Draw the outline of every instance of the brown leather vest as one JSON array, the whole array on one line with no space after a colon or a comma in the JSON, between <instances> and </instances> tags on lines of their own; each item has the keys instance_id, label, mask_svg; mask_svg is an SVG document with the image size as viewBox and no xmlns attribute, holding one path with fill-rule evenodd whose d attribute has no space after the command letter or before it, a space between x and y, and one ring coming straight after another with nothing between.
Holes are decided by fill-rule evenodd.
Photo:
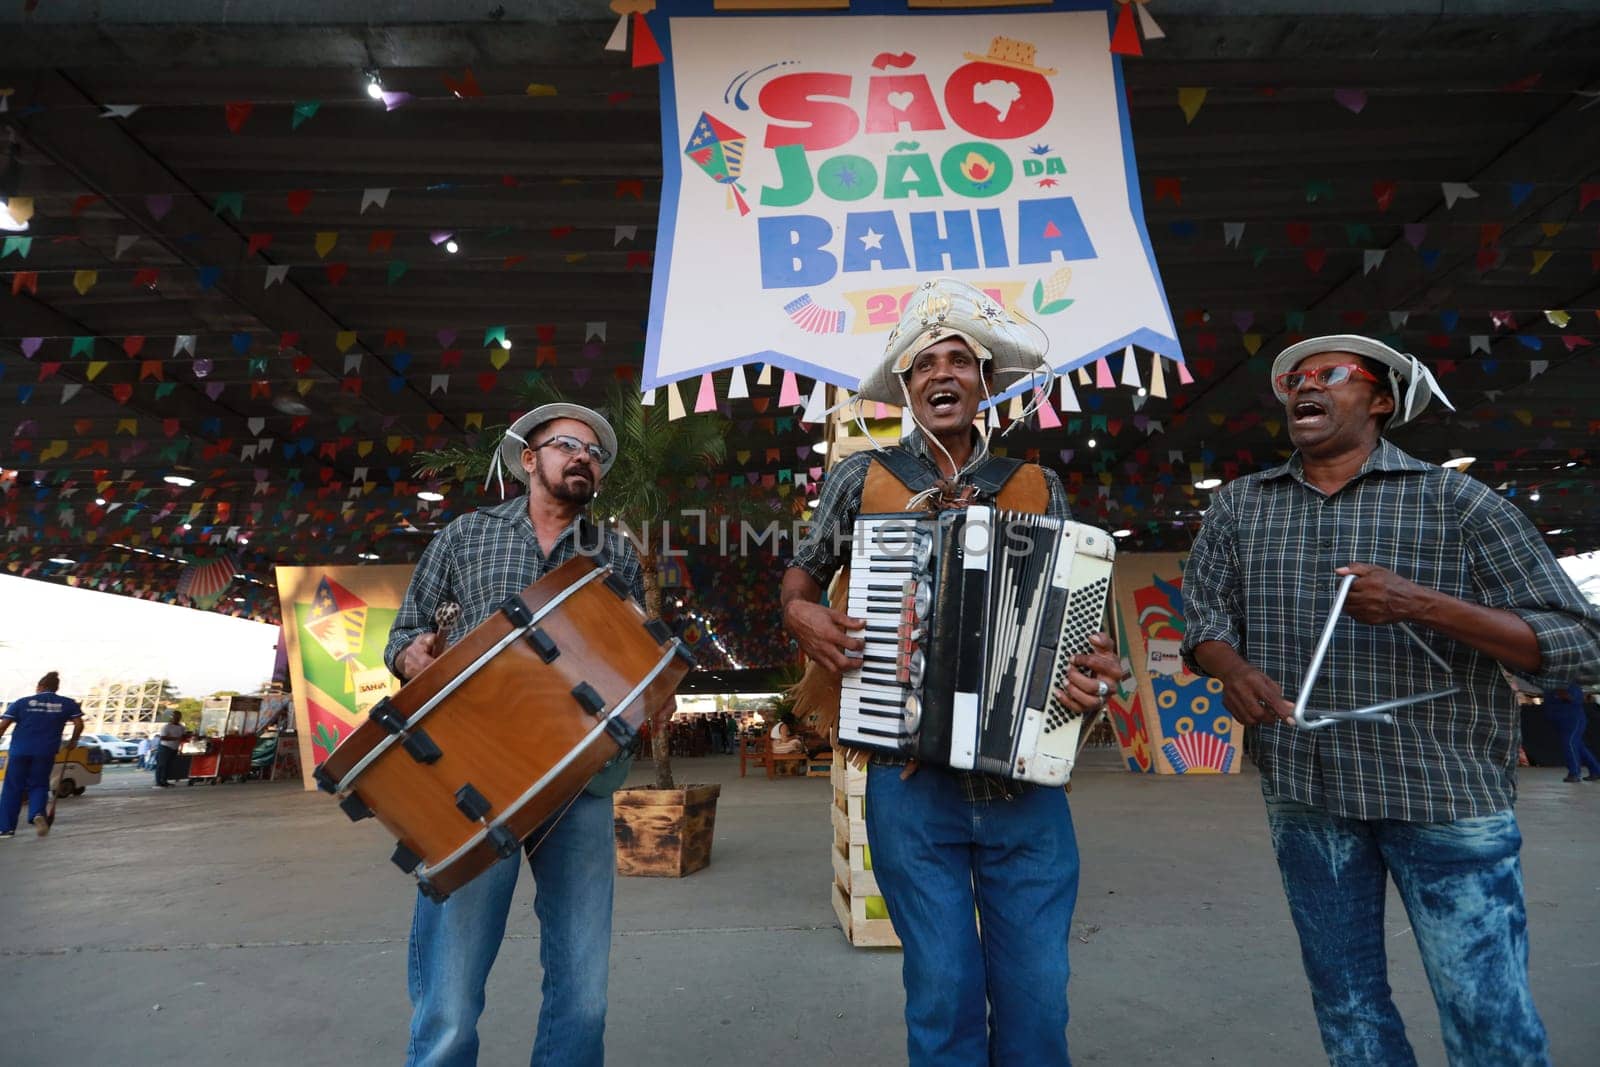
<instances>
[{"instance_id":1,"label":"brown leather vest","mask_svg":"<svg viewBox=\"0 0 1600 1067\"><path fill-rule=\"evenodd\" d=\"M838 717L841 683L838 676L808 660L802 680L791 690L795 699L794 714L806 729L833 739ZM1049 488L1042 467L1026 462L1015 469L992 500L993 507L1043 515L1049 505ZM906 511L914 492L881 463L875 460L869 465L857 514L880 514ZM829 605L846 612L850 570L847 565L838 571L829 587Z\"/></svg>"}]
</instances>

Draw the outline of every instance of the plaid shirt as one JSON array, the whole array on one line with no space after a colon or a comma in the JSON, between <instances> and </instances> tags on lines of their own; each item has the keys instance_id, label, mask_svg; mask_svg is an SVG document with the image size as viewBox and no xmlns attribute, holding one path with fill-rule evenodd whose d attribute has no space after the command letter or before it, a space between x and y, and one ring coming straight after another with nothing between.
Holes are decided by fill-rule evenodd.
<instances>
[{"instance_id":1,"label":"plaid shirt","mask_svg":"<svg viewBox=\"0 0 1600 1067\"><path fill-rule=\"evenodd\" d=\"M870 450L847 456L828 474L808 531L788 566L802 568L825 589L836 571L849 563L850 537L859 509L872 454ZM967 802L987 801L1009 797L1027 788L1028 784L984 773L949 770L959 780ZM1048 468L1042 468L1049 493L1047 516L1064 520L1070 519L1069 506L1058 476ZM920 432L913 431L900 445L917 456L932 473L942 477L933 453ZM906 757L873 751L870 762L895 765L907 763ZM980 501L991 498L979 494Z\"/></svg>"},{"instance_id":2,"label":"plaid shirt","mask_svg":"<svg viewBox=\"0 0 1600 1067\"><path fill-rule=\"evenodd\" d=\"M455 601L462 609L461 621L451 629L452 644L492 615L502 602L580 553L577 531L584 529L585 547L598 544L596 532L604 537L603 555L621 578L627 582L637 603L644 605L642 570L634 546L616 530L601 530L579 517L560 534L548 558L542 550L528 514L527 496L520 495L491 507L486 507L455 519L426 547L414 571L402 605L391 630L383 658L391 671L398 676L397 661L404 648L419 635L434 630L434 612L442 602Z\"/></svg>"},{"instance_id":3,"label":"plaid shirt","mask_svg":"<svg viewBox=\"0 0 1600 1067\"><path fill-rule=\"evenodd\" d=\"M1188 561L1183 588L1187 626L1182 649L1191 668L1202 674L1191 653L1204 640L1225 641L1295 699L1341 580L1334 569L1352 561L1369 563L1456 598L1515 613L1535 631L1542 656L1541 668L1528 679L1541 687L1600 677L1600 612L1583 598L1524 515L1488 487L1465 475L1417 460L1382 440L1352 481L1328 497L1306 482L1298 453L1282 466L1235 480L1215 495ZM1348 818L1436 822L1493 814L1513 805L1520 720L1514 693L1495 659L1424 626L1417 634L1452 665L1448 677L1397 626L1367 625L1346 618L1337 627L1310 703L1319 709L1349 709L1458 684L1461 694L1399 709L1394 723L1342 722L1310 732L1282 722L1248 729L1266 795L1305 803Z\"/></svg>"}]
</instances>

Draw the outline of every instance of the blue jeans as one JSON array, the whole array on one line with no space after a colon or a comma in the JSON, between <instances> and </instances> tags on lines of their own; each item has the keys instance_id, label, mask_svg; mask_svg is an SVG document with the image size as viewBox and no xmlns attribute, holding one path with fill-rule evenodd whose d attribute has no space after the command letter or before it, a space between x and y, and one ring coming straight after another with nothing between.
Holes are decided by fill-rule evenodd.
<instances>
[{"instance_id":1,"label":"blue jeans","mask_svg":"<svg viewBox=\"0 0 1600 1067\"><path fill-rule=\"evenodd\" d=\"M1586 768L1589 775L1600 777L1600 762L1585 744L1584 737L1587 726L1587 712L1581 708L1555 710L1547 707L1547 716L1561 739L1569 776L1582 777Z\"/></svg>"},{"instance_id":2,"label":"blue jeans","mask_svg":"<svg viewBox=\"0 0 1600 1067\"><path fill-rule=\"evenodd\" d=\"M20 753L13 751L9 753L3 785L0 785L0 832L14 832L18 824L21 805L25 795L29 808L29 821L45 812L50 785L55 753Z\"/></svg>"},{"instance_id":3,"label":"blue jeans","mask_svg":"<svg viewBox=\"0 0 1600 1067\"><path fill-rule=\"evenodd\" d=\"M972 1067L977 1064L1053 1067L1069 1064L1066 1036L1069 932L1077 894L1079 860L1068 800L1062 788L1029 788L1011 799L967 803L952 772L926 765L902 781L899 766L869 766L865 814L874 872L903 948L908 1058L912 1067Z\"/></svg>"},{"instance_id":4,"label":"blue jeans","mask_svg":"<svg viewBox=\"0 0 1600 1067\"><path fill-rule=\"evenodd\" d=\"M534 1067L597 1067L602 1064L615 868L612 799L581 792L527 861L536 883L535 912L539 921L542 999L531 1063ZM476 1064L478 1052L477 1022L485 1004L485 984L503 939L520 867L520 856L505 858L439 904L418 894L411 933L408 974L413 1012L407 1062L412 1067L457 1067ZM547 823L528 839L537 843L551 823Z\"/></svg>"},{"instance_id":5,"label":"blue jeans","mask_svg":"<svg viewBox=\"0 0 1600 1067\"><path fill-rule=\"evenodd\" d=\"M1383 919L1388 876L1392 874L1410 921L1440 1016L1443 1041L1452 1067L1549 1065L1547 1038L1529 992L1526 918L1519 858L1521 839L1513 811L1438 823L1346 819L1293 801L1267 799L1268 821L1326 1052L1333 1067L1414 1065L1416 1061L1388 985Z\"/></svg>"}]
</instances>

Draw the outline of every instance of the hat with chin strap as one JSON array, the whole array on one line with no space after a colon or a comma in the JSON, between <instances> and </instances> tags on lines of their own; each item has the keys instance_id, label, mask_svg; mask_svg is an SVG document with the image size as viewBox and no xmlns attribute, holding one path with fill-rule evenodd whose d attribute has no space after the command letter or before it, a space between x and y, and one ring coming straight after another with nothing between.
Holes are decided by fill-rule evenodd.
<instances>
[{"instance_id":1,"label":"hat with chin strap","mask_svg":"<svg viewBox=\"0 0 1600 1067\"><path fill-rule=\"evenodd\" d=\"M954 337L964 340L982 364L996 376L996 385L1003 390L1024 376L1051 373L1044 357L1049 342L1041 329L974 286L953 278L936 278L923 283L911 293L899 322L890 334L883 358L874 370L863 379L857 392L862 399L897 405L906 403L900 379L911 367L916 355L935 343Z\"/></svg>"},{"instance_id":2,"label":"hat with chin strap","mask_svg":"<svg viewBox=\"0 0 1600 1067\"><path fill-rule=\"evenodd\" d=\"M1386 426L1397 427L1419 416L1434 398L1451 410L1455 409L1429 370L1414 356L1399 351L1374 339L1358 335L1327 335L1298 342L1283 350L1272 363L1271 376L1274 392L1280 402L1287 402L1288 396L1277 385L1277 378L1312 356L1328 352L1347 353L1373 359L1388 368L1387 378L1395 403L1395 411Z\"/></svg>"},{"instance_id":3,"label":"hat with chin strap","mask_svg":"<svg viewBox=\"0 0 1600 1067\"><path fill-rule=\"evenodd\" d=\"M601 475L606 474L617 459L618 442L613 428L601 414L587 407L565 402L557 402L539 406L522 415L506 431L493 457L485 482L486 486L507 472L526 486L529 474L521 465L521 453L539 442L527 440L533 430L548 422L559 419L572 419L586 424L596 435L598 442L611 456L600 467Z\"/></svg>"}]
</instances>

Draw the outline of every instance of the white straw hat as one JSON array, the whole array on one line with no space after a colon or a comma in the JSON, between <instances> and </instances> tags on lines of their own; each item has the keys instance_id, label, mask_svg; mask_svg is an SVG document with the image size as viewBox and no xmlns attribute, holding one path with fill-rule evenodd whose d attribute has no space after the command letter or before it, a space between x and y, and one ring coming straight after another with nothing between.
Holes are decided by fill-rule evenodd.
<instances>
[{"instance_id":1,"label":"white straw hat","mask_svg":"<svg viewBox=\"0 0 1600 1067\"><path fill-rule=\"evenodd\" d=\"M486 483L493 480L502 471L507 471L526 486L529 474L523 469L520 456L523 450L537 443L528 440L528 435L537 427L555 419L571 419L583 422L595 432L599 445L609 453L609 457L600 467L602 476L609 470L617 458L617 441L615 433L608 421L596 411L580 405L564 402L557 402L539 406L523 414L508 428L497 449Z\"/></svg>"},{"instance_id":2,"label":"white straw hat","mask_svg":"<svg viewBox=\"0 0 1600 1067\"><path fill-rule=\"evenodd\" d=\"M1274 360L1271 371L1274 393L1282 403L1289 399L1277 386L1277 377L1293 369L1303 360L1317 354L1332 352L1345 352L1374 359L1389 368L1388 380L1397 407L1387 426L1397 427L1419 416L1435 397L1450 410L1455 410L1428 368L1412 355L1400 352L1378 340L1358 335L1327 335L1298 342L1283 350Z\"/></svg>"},{"instance_id":3,"label":"white straw hat","mask_svg":"<svg viewBox=\"0 0 1600 1067\"><path fill-rule=\"evenodd\" d=\"M1051 373L1044 357L1049 341L1041 329L974 286L954 278L938 278L924 282L911 294L899 323L890 334L882 361L863 379L857 392L862 399L900 405L906 401L898 378L909 370L916 355L931 345L951 337L962 338L995 375L1000 390L1009 387L1015 381L999 382L1000 374L1015 379L1030 375Z\"/></svg>"}]
</instances>

